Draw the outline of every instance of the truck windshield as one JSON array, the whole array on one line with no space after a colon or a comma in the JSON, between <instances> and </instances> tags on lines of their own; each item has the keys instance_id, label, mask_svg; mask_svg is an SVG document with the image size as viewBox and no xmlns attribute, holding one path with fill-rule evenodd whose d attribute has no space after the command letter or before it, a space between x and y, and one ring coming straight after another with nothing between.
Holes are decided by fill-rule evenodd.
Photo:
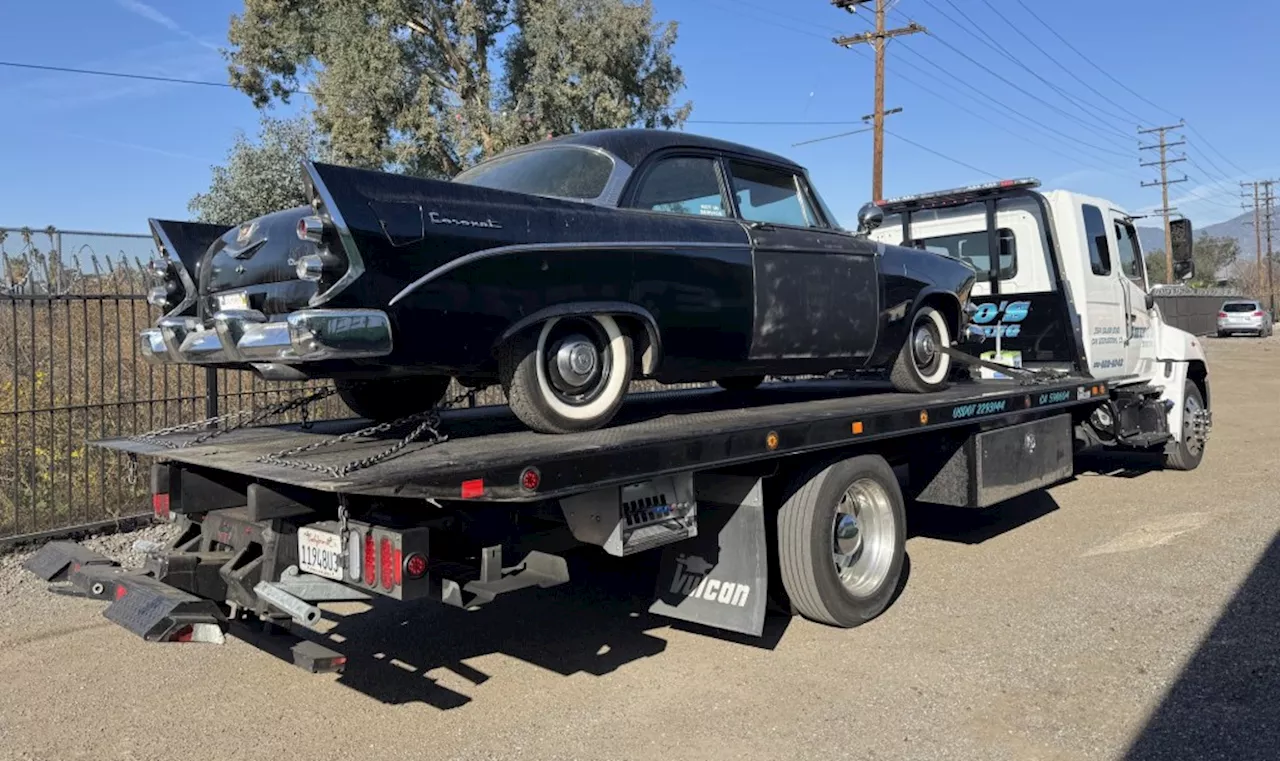
<instances>
[{"instance_id":1,"label":"truck windshield","mask_svg":"<svg viewBox=\"0 0 1280 761\"><path fill-rule=\"evenodd\" d=\"M603 193L614 168L613 159L605 153L576 146L547 146L495 158L463 172L453 178L455 182L489 188L543 196L581 200L595 199Z\"/></svg>"}]
</instances>

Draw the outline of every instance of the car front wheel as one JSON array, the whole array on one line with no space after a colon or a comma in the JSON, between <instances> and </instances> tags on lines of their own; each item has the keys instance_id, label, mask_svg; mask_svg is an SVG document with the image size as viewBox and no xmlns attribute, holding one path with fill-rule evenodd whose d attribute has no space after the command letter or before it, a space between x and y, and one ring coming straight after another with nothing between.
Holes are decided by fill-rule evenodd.
<instances>
[{"instance_id":1,"label":"car front wheel","mask_svg":"<svg viewBox=\"0 0 1280 761\"><path fill-rule=\"evenodd\" d=\"M499 372L502 385L513 413L531 429L546 433L566 433L596 429L604 426L613 418L623 401L633 374L633 351L631 339L612 316L591 315L551 319L504 344L499 353Z\"/></svg>"},{"instance_id":2,"label":"car front wheel","mask_svg":"<svg viewBox=\"0 0 1280 761\"><path fill-rule=\"evenodd\" d=\"M923 393L936 391L947 388L952 359L943 350L952 347L951 331L944 315L932 307L922 306L913 317L908 335L895 360L890 373L890 380L895 389L902 392Z\"/></svg>"}]
</instances>

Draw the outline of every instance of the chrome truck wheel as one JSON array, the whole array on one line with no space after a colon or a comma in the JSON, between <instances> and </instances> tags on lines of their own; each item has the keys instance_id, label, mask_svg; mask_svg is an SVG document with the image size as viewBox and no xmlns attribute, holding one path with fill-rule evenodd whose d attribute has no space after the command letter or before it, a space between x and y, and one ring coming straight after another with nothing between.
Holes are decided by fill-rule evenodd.
<instances>
[{"instance_id":1,"label":"chrome truck wheel","mask_svg":"<svg viewBox=\"0 0 1280 761\"><path fill-rule=\"evenodd\" d=\"M1188 379L1185 383L1182 422L1182 427L1177 441L1172 444L1165 454L1165 466L1170 469L1187 471L1196 469L1202 461L1209 434L1210 424L1210 416L1200 391L1194 382Z\"/></svg>"},{"instance_id":2,"label":"chrome truck wheel","mask_svg":"<svg viewBox=\"0 0 1280 761\"><path fill-rule=\"evenodd\" d=\"M854 457L804 474L793 483L777 515L777 533L779 574L792 607L800 614L815 621L848 628L865 623L883 611L891 601L900 581L905 560L905 506L897 479L888 463L877 455Z\"/></svg>"},{"instance_id":3,"label":"chrome truck wheel","mask_svg":"<svg viewBox=\"0 0 1280 761\"><path fill-rule=\"evenodd\" d=\"M547 433L563 433L595 429L604 426L613 418L625 397L633 372L633 353L631 339L610 315L593 315L581 317L553 318L510 341L499 350L499 373L512 412L531 429Z\"/></svg>"}]
</instances>

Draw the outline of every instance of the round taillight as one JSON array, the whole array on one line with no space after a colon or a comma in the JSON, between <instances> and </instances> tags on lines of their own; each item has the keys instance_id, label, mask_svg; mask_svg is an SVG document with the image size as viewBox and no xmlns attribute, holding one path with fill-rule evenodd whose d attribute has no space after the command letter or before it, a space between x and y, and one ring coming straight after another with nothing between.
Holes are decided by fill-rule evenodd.
<instances>
[{"instance_id":1,"label":"round taillight","mask_svg":"<svg viewBox=\"0 0 1280 761\"><path fill-rule=\"evenodd\" d=\"M427 560L425 556L419 553L411 553L406 559L404 565L405 575L411 579L418 579L424 576L427 570Z\"/></svg>"},{"instance_id":2,"label":"round taillight","mask_svg":"<svg viewBox=\"0 0 1280 761\"><path fill-rule=\"evenodd\" d=\"M528 491L536 491L540 484L540 472L535 468L530 467L525 469L521 475L521 484L522 488Z\"/></svg>"},{"instance_id":3,"label":"round taillight","mask_svg":"<svg viewBox=\"0 0 1280 761\"><path fill-rule=\"evenodd\" d=\"M324 232L324 222L319 216L306 216L299 219L296 229L297 237L301 240L319 244L322 241Z\"/></svg>"}]
</instances>

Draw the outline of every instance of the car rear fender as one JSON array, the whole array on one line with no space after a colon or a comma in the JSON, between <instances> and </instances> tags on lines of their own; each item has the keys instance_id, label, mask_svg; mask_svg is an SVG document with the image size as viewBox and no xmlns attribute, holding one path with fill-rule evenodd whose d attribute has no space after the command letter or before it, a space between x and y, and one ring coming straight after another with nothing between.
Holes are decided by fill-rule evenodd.
<instances>
[{"instance_id":1,"label":"car rear fender","mask_svg":"<svg viewBox=\"0 0 1280 761\"><path fill-rule=\"evenodd\" d=\"M644 327L645 336L633 336L634 339L645 339L644 345L640 347L640 370L643 375L650 375L655 372L660 363L662 352L661 338L655 318L647 309L631 303L616 301L587 301L552 305L525 316L507 328L494 343L494 350L527 329L549 319L600 314L631 318Z\"/></svg>"}]
</instances>

